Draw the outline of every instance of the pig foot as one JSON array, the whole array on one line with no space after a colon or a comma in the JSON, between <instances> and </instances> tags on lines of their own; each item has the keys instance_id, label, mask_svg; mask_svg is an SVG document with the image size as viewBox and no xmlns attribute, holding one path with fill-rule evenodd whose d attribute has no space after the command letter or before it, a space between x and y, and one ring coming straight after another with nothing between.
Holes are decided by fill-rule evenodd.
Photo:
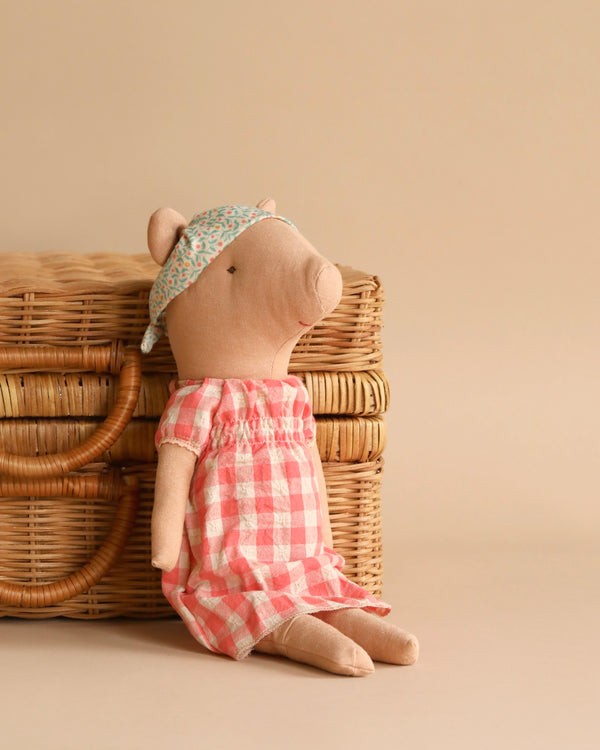
<instances>
[{"instance_id":1,"label":"pig foot","mask_svg":"<svg viewBox=\"0 0 600 750\"><path fill-rule=\"evenodd\" d=\"M380 617L356 608L317 613L316 617L332 626L347 636L365 650L373 660L402 665L410 665L416 663L419 652L419 644L415 636L386 621Z\"/></svg>"},{"instance_id":2,"label":"pig foot","mask_svg":"<svg viewBox=\"0 0 600 750\"><path fill-rule=\"evenodd\" d=\"M363 649L334 627L310 614L300 614L284 623L256 644L255 650L264 653L284 656L292 660L311 665L332 673L353 676L365 676L373 672L374 668L371 658Z\"/></svg>"}]
</instances>

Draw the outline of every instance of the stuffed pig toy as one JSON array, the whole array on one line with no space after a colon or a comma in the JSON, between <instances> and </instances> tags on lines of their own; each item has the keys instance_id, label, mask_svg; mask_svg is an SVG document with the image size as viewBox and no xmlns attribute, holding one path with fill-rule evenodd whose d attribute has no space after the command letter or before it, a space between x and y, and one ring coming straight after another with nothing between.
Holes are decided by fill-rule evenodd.
<instances>
[{"instance_id":1,"label":"stuffed pig toy","mask_svg":"<svg viewBox=\"0 0 600 750\"><path fill-rule=\"evenodd\" d=\"M340 272L314 249L289 220L277 216L274 201L265 199L257 207L227 206L200 213L189 223L173 209L160 209L151 217L148 230L149 251L161 268L150 295L150 323L141 346L146 353L166 330L179 373L156 434L158 460L152 526L152 564L162 570L162 590L193 636L206 648L241 660L254 651L280 655L339 674L361 676L373 672L373 660L409 665L417 659L418 643L414 636L383 620L391 608L342 575L343 559L333 549L325 484L315 437L316 426L305 387L297 377L288 375L289 358L298 339L339 303L342 287Z\"/></svg>"}]
</instances>

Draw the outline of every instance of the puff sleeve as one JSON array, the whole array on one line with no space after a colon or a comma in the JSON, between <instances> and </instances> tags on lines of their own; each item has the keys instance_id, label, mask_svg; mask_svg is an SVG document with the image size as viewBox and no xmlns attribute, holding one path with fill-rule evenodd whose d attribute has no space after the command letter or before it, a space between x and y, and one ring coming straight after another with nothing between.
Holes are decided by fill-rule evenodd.
<instances>
[{"instance_id":1,"label":"puff sleeve","mask_svg":"<svg viewBox=\"0 0 600 750\"><path fill-rule=\"evenodd\" d=\"M173 392L166 406L160 421L155 437L155 443L157 451L164 443L175 444L188 449L199 458L208 446L211 431L214 406L211 399L205 397L204 388L196 386L185 386Z\"/></svg>"}]
</instances>

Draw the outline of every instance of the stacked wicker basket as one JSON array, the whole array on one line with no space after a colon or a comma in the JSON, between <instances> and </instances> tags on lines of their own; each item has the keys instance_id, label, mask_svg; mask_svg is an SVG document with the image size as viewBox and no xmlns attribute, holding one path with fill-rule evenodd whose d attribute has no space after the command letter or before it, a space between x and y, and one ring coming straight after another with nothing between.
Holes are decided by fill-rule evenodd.
<instances>
[{"instance_id":1,"label":"stacked wicker basket","mask_svg":"<svg viewBox=\"0 0 600 750\"><path fill-rule=\"evenodd\" d=\"M148 256L46 254L0 254L0 616L101 618L121 615L148 618L173 614L160 589L160 574L150 566L150 522L156 464L153 437L176 369L166 338L147 357L139 354L139 343L148 322L148 293L158 269ZM388 384L381 369L381 338L382 290L378 278L342 266L344 288L341 302L331 315L301 339L293 353L290 370L304 379L318 423L317 440L326 478L335 547L346 559L345 574L375 594L381 594L382 570L380 494L385 438L384 412L389 402Z\"/></svg>"}]
</instances>

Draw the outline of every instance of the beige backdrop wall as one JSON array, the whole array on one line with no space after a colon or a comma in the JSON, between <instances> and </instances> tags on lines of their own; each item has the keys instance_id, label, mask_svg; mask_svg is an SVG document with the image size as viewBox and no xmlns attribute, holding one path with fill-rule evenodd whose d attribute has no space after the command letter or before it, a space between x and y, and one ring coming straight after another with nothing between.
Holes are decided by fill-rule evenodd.
<instances>
[{"instance_id":1,"label":"beige backdrop wall","mask_svg":"<svg viewBox=\"0 0 600 750\"><path fill-rule=\"evenodd\" d=\"M155 2L148 0L81 2L20 0L0 4L2 250L144 251L146 218L159 205L170 204L186 214L225 202L248 202L271 194L311 240L332 259L380 274L387 291L385 362L393 393L385 489L387 555L410 543L513 544L590 538L599 531L598 382L599 255L600 7L597 2L474 1L356 2Z\"/></svg>"}]
</instances>

